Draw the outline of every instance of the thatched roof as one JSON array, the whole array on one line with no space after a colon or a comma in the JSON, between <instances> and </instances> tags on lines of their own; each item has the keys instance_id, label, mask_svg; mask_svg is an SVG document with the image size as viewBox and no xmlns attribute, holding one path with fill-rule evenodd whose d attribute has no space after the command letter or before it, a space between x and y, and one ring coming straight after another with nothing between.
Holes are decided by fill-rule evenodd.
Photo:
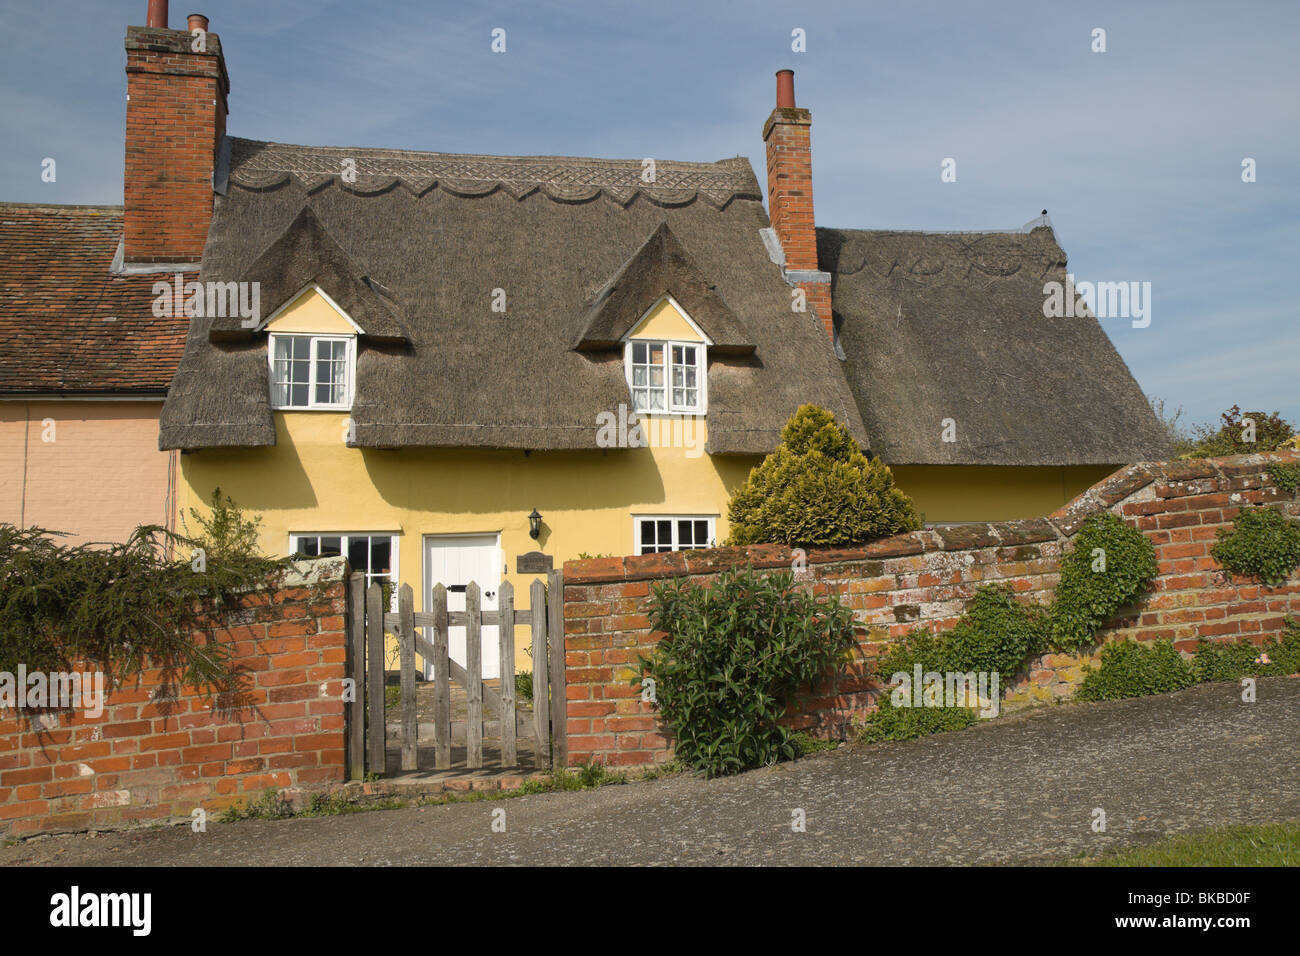
<instances>
[{"instance_id":1,"label":"thatched roof","mask_svg":"<svg viewBox=\"0 0 1300 956\"><path fill-rule=\"evenodd\" d=\"M754 351L753 339L739 318L718 295L716 287L699 268L664 221L598 294L583 319L576 347L589 351L613 348L634 328L639 318L667 292L671 292L708 338L716 354L748 354Z\"/></svg>"},{"instance_id":2,"label":"thatched roof","mask_svg":"<svg viewBox=\"0 0 1300 956\"><path fill-rule=\"evenodd\" d=\"M813 402L832 410L866 444L860 416L820 323L812 314L791 312L789 288L767 254L759 231L769 225L754 172L743 158L713 163L658 162L649 183L643 162L549 157L508 158L289 146L234 139L227 195L218 195L202 267L204 281L232 281L261 270L270 288L298 290L319 272L307 250L335 245L340 251L322 285L351 283L359 302L372 295L373 315L362 319L354 406L355 442L362 447L430 446L546 449L597 448L597 415L630 403L620 349L592 339L575 348L591 322L607 337L617 325L607 303L620 293L634 310L662 277L678 302L699 304L705 326L733 348L711 350L708 374L710 454L762 454L776 447L782 425L801 403ZM163 449L274 444L264 333L244 342L211 337L210 320L196 318L160 424ZM392 329L370 329L382 303L410 345L392 344ZM505 313L491 309L497 289L505 292ZM263 291L263 314L281 305Z\"/></svg>"},{"instance_id":3,"label":"thatched roof","mask_svg":"<svg viewBox=\"0 0 1300 956\"><path fill-rule=\"evenodd\" d=\"M1061 465L1116 464L1165 457L1167 438L1135 380L1095 318L1045 318L1043 285L1052 279L1064 283L1066 258L1049 225L1022 233L932 233L818 228L818 251L821 268L832 274L832 297L845 371L869 432L873 452L890 464ZM943 442L943 419L956 422L956 442Z\"/></svg>"},{"instance_id":4,"label":"thatched roof","mask_svg":"<svg viewBox=\"0 0 1300 956\"><path fill-rule=\"evenodd\" d=\"M371 341L408 344L410 338L387 291L363 273L322 227L310 208L305 207L285 231L237 280L258 283L263 301L278 306L288 302L309 283L319 286L345 311ZM208 337L214 341L258 340L259 329L245 326L239 315L212 318Z\"/></svg>"}]
</instances>

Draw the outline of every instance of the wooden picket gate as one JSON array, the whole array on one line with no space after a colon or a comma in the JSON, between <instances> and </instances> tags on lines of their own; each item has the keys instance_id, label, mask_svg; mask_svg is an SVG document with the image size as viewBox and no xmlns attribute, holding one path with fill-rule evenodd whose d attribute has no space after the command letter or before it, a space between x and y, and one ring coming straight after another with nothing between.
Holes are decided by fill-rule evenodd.
<instances>
[{"instance_id":1,"label":"wooden picket gate","mask_svg":"<svg viewBox=\"0 0 1300 956\"><path fill-rule=\"evenodd\" d=\"M530 610L516 610L512 583L501 583L497 611L481 611L481 591L476 582L465 586L465 611L448 611L446 586L439 584L433 588L431 611L415 612L411 585L399 587L398 613L385 613L381 585L366 586L364 574L354 573L351 578L347 672L356 691L346 710L349 778L386 773L385 631L396 636L400 653L401 772L419 771L419 725L417 710L417 656L432 665L434 770L452 770L452 680L466 690L465 769L483 769L484 711L499 723L500 767L518 767L518 736L533 738L535 767L566 766L566 752L562 572L550 571L547 584L536 578L530 588ZM521 728L515 685L515 626L531 627L533 694L531 720ZM499 626L499 689L494 689L482 680L482 627ZM449 657L449 628L466 628L466 666ZM431 642L420 631L427 628L433 633Z\"/></svg>"}]
</instances>

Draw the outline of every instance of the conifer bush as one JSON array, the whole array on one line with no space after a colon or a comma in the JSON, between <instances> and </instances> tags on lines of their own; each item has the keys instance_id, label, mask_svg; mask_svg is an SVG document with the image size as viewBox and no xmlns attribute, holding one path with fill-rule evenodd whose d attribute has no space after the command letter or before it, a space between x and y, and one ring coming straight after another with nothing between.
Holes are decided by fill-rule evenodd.
<instances>
[{"instance_id":1,"label":"conifer bush","mask_svg":"<svg viewBox=\"0 0 1300 956\"><path fill-rule=\"evenodd\" d=\"M736 491L727 508L732 531L727 544L738 545L776 543L791 545L828 545L851 544L919 528L921 522L910 498L895 486L891 470L877 459L868 459L846 428L827 411L811 404L800 407L783 429L780 446L752 471L744 485Z\"/></svg>"},{"instance_id":2,"label":"conifer bush","mask_svg":"<svg viewBox=\"0 0 1300 956\"><path fill-rule=\"evenodd\" d=\"M241 675L226 643L199 629L240 602L247 590L266 585L268 578L287 563L239 552L240 532L250 520L227 498L215 528L207 519L200 538L183 537L158 526L140 526L123 543L67 544L61 533L0 523L0 671L15 672L21 664L29 671L66 672L83 662L97 666L111 683L132 679L147 667L161 667L165 682L193 686L213 696L239 693ZM203 559L173 560L169 554L179 546L203 552Z\"/></svg>"}]
</instances>

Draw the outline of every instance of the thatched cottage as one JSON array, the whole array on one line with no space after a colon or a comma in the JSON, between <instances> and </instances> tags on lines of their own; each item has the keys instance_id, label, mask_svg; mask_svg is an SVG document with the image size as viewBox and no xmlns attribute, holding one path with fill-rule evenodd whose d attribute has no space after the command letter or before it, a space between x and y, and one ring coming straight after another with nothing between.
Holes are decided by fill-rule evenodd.
<instances>
[{"instance_id":1,"label":"thatched cottage","mask_svg":"<svg viewBox=\"0 0 1300 956\"><path fill-rule=\"evenodd\" d=\"M149 26L128 29L127 169L121 269L155 277L159 297L188 316L188 339L160 418L160 448L180 452L179 512L204 505L216 487L262 519L267 552L344 553L367 575L412 583L420 609L434 583L480 582L489 601L503 579L528 592L519 556L541 551L558 565L584 553L636 553L702 547L727 537L726 502L802 403L823 405L887 463L930 521L998 519L1049 511L1121 464L1163 453L1164 438L1137 385L1094 318L1044 319L1042 284L1064 276L1065 257L1048 225L984 236L817 229L812 203L810 113L795 105L792 73L778 73L777 102L763 126L769 206L750 163L741 157L713 163L549 157L506 157L278 144L226 135L227 77L220 39L200 16L188 24L206 39L196 53L190 32L167 29L165 4L154 1Z\"/></svg>"}]
</instances>

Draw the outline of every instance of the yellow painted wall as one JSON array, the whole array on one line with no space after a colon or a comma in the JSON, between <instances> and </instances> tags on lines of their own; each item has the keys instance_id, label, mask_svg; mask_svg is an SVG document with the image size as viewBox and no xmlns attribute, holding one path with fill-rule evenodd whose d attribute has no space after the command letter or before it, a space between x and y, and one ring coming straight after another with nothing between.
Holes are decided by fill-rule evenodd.
<instances>
[{"instance_id":1,"label":"yellow painted wall","mask_svg":"<svg viewBox=\"0 0 1300 956\"><path fill-rule=\"evenodd\" d=\"M348 320L324 298L313 289L306 289L267 324L267 331L283 333L346 334L355 334L356 330Z\"/></svg>"},{"instance_id":2,"label":"yellow painted wall","mask_svg":"<svg viewBox=\"0 0 1300 956\"><path fill-rule=\"evenodd\" d=\"M691 326L682 314L666 296L652 307L636 328L627 337L638 339L667 340L682 342L697 342L702 341L701 337Z\"/></svg>"},{"instance_id":3,"label":"yellow painted wall","mask_svg":"<svg viewBox=\"0 0 1300 956\"><path fill-rule=\"evenodd\" d=\"M181 509L204 509L217 485L247 512L262 517L261 548L270 555L286 554L291 532L399 532L399 569L402 581L413 586L416 610L424 610L422 536L427 534L499 533L503 561L509 571L501 580L514 582L517 608L528 608L528 589L535 576L514 574L516 555L536 549L553 556L556 568L583 553L631 554L634 546L633 514L716 514L719 541L729 533L724 509L731 490L742 482L759 458L690 457L683 448L647 448L552 452L411 449L398 451L347 448L343 442L345 414L326 412L276 412L277 445L270 448L199 451L182 456ZM527 669L527 628L517 630L517 667ZM529 537L527 516L535 507L544 517L539 540Z\"/></svg>"},{"instance_id":4,"label":"yellow painted wall","mask_svg":"<svg viewBox=\"0 0 1300 956\"><path fill-rule=\"evenodd\" d=\"M994 521L1043 516L1049 514L1116 470L1119 466L1026 467L999 466L901 465L890 467L896 482L913 500L926 522Z\"/></svg>"}]
</instances>

